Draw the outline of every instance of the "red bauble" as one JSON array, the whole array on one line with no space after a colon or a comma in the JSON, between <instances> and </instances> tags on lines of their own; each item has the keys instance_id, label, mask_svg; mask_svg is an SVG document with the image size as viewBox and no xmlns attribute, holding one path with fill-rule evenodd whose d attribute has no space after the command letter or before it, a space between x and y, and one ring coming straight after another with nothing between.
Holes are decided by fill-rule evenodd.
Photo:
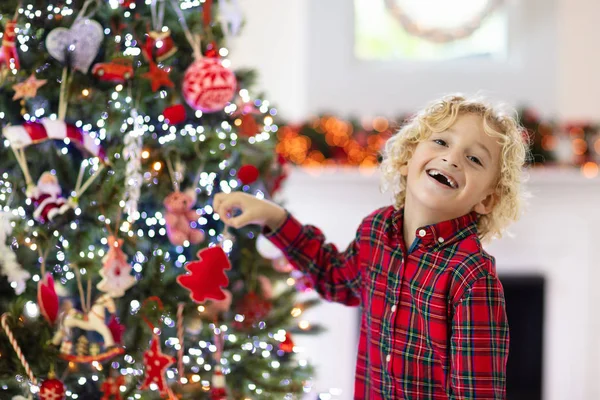
<instances>
[{"instance_id":1,"label":"red bauble","mask_svg":"<svg viewBox=\"0 0 600 400\"><path fill-rule=\"evenodd\" d=\"M237 87L237 81L233 72L227 68L223 67L220 59L207 57L196 61L186 70L182 87L182 94L186 101L193 109L205 112L213 112L222 110L234 95Z\"/></svg>"},{"instance_id":2,"label":"red bauble","mask_svg":"<svg viewBox=\"0 0 600 400\"><path fill-rule=\"evenodd\" d=\"M254 182L258 179L259 175L258 169L252 165L248 164L242 166L239 170L237 175L239 180L241 181L243 185L248 185Z\"/></svg>"},{"instance_id":3,"label":"red bauble","mask_svg":"<svg viewBox=\"0 0 600 400\"><path fill-rule=\"evenodd\" d=\"M194 302L201 303L207 299L222 300L228 298L221 288L227 286L229 282L225 271L230 269L231 265L223 249L219 246L212 247L200 250L197 254L199 261L188 262L185 267L189 274L181 275L177 277L177 282L183 287L190 291L190 297Z\"/></svg>"},{"instance_id":4,"label":"red bauble","mask_svg":"<svg viewBox=\"0 0 600 400\"><path fill-rule=\"evenodd\" d=\"M65 389L64 385L60 380L56 379L46 379L41 385L39 394L40 400L65 400Z\"/></svg>"},{"instance_id":5,"label":"red bauble","mask_svg":"<svg viewBox=\"0 0 600 400\"><path fill-rule=\"evenodd\" d=\"M185 121L186 117L186 111L184 106L180 104L167 107L163 112L166 122L171 125L175 125Z\"/></svg>"},{"instance_id":6,"label":"red bauble","mask_svg":"<svg viewBox=\"0 0 600 400\"><path fill-rule=\"evenodd\" d=\"M243 322L235 320L233 323L234 328L239 330L250 329L256 323L268 315L272 308L272 303L254 292L249 292L240 303L240 306L236 309L236 313L244 316Z\"/></svg>"}]
</instances>

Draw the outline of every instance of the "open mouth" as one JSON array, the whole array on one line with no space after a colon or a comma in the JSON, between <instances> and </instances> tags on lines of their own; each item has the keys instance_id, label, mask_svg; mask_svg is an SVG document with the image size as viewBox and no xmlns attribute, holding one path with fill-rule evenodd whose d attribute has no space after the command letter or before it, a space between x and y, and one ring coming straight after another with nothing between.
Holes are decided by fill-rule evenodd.
<instances>
[{"instance_id":1,"label":"open mouth","mask_svg":"<svg viewBox=\"0 0 600 400\"><path fill-rule=\"evenodd\" d=\"M453 178L446 175L442 172L434 169L431 169L426 171L429 176L441 183L453 189L457 189L458 188L458 184Z\"/></svg>"}]
</instances>

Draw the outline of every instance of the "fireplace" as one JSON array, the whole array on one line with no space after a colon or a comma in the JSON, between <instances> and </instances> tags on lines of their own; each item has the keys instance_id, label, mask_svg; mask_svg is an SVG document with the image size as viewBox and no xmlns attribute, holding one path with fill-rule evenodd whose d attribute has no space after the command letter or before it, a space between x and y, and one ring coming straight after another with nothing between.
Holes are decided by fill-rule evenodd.
<instances>
[{"instance_id":1,"label":"fireplace","mask_svg":"<svg viewBox=\"0 0 600 400\"><path fill-rule=\"evenodd\" d=\"M544 278L536 275L526 275L524 276L501 276L500 279L504 288L507 313L510 331L510 340L509 357L507 365L507 400L542 400L543 333L544 317Z\"/></svg>"}]
</instances>

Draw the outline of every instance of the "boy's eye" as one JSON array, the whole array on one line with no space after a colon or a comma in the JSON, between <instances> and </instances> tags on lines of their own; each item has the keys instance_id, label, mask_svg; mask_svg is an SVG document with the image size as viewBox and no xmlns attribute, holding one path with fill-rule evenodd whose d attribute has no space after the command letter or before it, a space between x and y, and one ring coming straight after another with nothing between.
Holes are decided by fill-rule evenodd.
<instances>
[{"instance_id":1,"label":"boy's eye","mask_svg":"<svg viewBox=\"0 0 600 400\"><path fill-rule=\"evenodd\" d=\"M472 161L482 166L482 164L480 160L476 157L472 156L467 157Z\"/></svg>"},{"instance_id":2,"label":"boy's eye","mask_svg":"<svg viewBox=\"0 0 600 400\"><path fill-rule=\"evenodd\" d=\"M432 140L436 143L442 146L446 146L446 142L444 140L440 139L434 139L436 140Z\"/></svg>"}]
</instances>

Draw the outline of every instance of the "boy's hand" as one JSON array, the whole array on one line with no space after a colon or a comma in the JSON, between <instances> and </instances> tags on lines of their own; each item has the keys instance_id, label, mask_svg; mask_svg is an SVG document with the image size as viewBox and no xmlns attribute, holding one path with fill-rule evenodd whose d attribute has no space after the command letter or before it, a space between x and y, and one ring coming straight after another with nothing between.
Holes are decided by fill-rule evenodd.
<instances>
[{"instance_id":1,"label":"boy's hand","mask_svg":"<svg viewBox=\"0 0 600 400\"><path fill-rule=\"evenodd\" d=\"M249 194L240 192L234 192L229 194L221 193L216 194L214 199L213 206L215 212L219 214L221 220L227 225L236 228L240 228L250 224L255 224L263 226L267 226L272 230L278 228L284 221L287 215L285 209L269 201L259 199ZM233 213L235 209L241 210L241 214L234 217Z\"/></svg>"}]
</instances>

